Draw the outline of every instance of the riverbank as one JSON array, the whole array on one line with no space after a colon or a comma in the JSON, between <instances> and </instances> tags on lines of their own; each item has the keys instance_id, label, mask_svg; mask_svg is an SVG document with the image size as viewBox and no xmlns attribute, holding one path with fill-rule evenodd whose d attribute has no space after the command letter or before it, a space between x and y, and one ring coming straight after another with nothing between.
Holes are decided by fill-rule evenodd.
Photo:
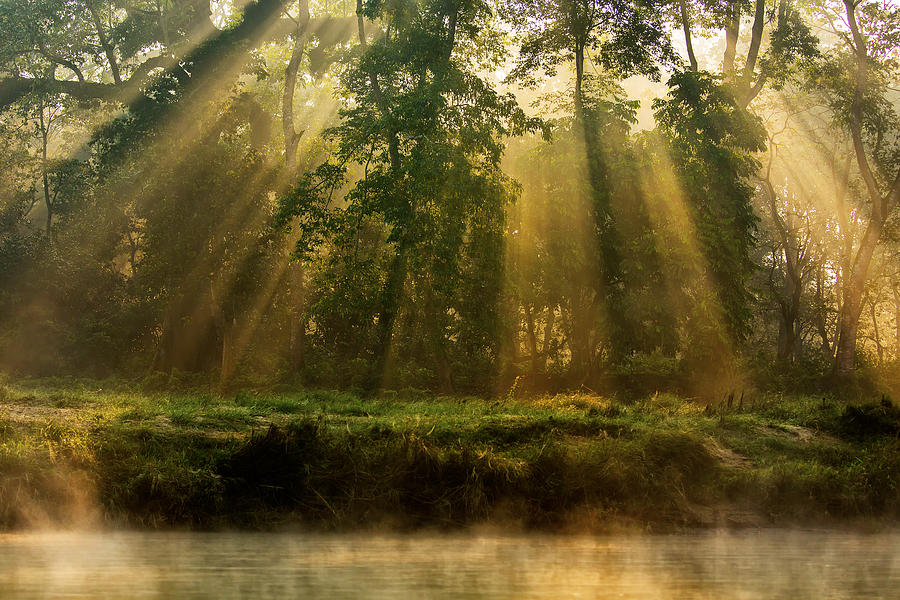
<instances>
[{"instance_id":1,"label":"riverbank","mask_svg":"<svg viewBox=\"0 0 900 600\"><path fill-rule=\"evenodd\" d=\"M495 523L522 529L601 531L624 526L655 530L713 526L751 526L896 522L900 514L900 410L880 404L849 406L834 398L760 396L715 406L661 393L629 403L587 395L492 400L460 397L434 397L423 392L392 393L368 400L348 393L317 391L246 391L224 397L195 391L147 392L123 383L11 382L0 387L0 530L41 527L102 526L270 529L284 527L340 530L429 527L448 528Z\"/></svg>"}]
</instances>

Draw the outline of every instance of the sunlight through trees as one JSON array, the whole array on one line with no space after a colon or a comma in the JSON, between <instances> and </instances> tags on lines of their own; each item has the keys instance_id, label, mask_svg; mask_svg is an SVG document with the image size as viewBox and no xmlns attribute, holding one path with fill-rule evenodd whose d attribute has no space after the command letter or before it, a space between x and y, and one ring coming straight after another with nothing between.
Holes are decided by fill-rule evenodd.
<instances>
[{"instance_id":1,"label":"sunlight through trees","mask_svg":"<svg viewBox=\"0 0 900 600\"><path fill-rule=\"evenodd\" d=\"M735 0L693 3L668 0L219 0L0 0L0 370L29 375L120 374L136 378L194 377L224 389L259 380L366 390L416 388L448 393L671 388L701 397L719 397L751 386L819 386L861 378L900 386L900 8L889 0Z\"/></svg>"}]
</instances>

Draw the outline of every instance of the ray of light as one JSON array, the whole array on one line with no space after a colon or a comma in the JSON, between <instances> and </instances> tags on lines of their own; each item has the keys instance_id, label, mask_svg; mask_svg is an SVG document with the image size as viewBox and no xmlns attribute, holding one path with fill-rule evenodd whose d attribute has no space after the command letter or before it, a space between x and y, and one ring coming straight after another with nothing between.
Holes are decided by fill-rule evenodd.
<instances>
[{"instance_id":1,"label":"ray of light","mask_svg":"<svg viewBox=\"0 0 900 600\"><path fill-rule=\"evenodd\" d=\"M706 321L710 331L702 335L704 342L714 348L711 358L719 361L719 365L709 364L709 375L720 380L703 383L711 384L717 393L736 390L744 376L738 371L735 348L726 333L725 316L709 274L709 267L700 245L697 229L690 211L685 192L676 174L676 169L663 143L657 145L658 162L641 174L642 197L651 220L658 250L664 261L661 271L665 279L667 303L688 326L696 329L698 322ZM687 339L682 340L682 349L693 342L689 337L703 332L689 331ZM720 372L716 378L713 372L716 366ZM687 288L688 294L682 293Z\"/></svg>"}]
</instances>

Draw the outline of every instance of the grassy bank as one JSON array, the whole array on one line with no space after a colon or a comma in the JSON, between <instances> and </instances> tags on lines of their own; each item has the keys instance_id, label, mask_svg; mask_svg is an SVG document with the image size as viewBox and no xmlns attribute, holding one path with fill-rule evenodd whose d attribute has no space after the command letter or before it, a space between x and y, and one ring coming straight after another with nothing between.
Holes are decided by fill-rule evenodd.
<instances>
[{"instance_id":1,"label":"grassy bank","mask_svg":"<svg viewBox=\"0 0 900 600\"><path fill-rule=\"evenodd\" d=\"M199 392L145 392L124 384L13 382L0 386L0 530L20 527L112 524L145 527L275 527L287 524L320 528L456 526L488 522L531 528L599 530L624 523L645 528L700 526L865 522L895 522L900 513L900 413L890 406L848 406L833 398L759 397L729 406L711 407L665 394L630 403L583 395L498 400L435 397L413 392L366 400L346 393L313 391L242 392L224 397Z\"/></svg>"}]
</instances>

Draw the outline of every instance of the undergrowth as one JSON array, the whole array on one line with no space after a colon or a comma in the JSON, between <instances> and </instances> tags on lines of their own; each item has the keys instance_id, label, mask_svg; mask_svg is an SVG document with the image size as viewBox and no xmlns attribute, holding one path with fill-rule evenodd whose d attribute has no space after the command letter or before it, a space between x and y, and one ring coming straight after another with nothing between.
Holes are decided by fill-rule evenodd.
<instances>
[{"instance_id":1,"label":"undergrowth","mask_svg":"<svg viewBox=\"0 0 900 600\"><path fill-rule=\"evenodd\" d=\"M149 392L119 384L34 382L0 385L0 528L28 527L45 522L73 524L82 519L143 527L273 527L292 522L315 528L348 529L386 525L393 527L457 527L474 523L501 522L527 528L602 528L621 519L649 528L842 521L846 519L895 519L900 513L900 444L897 437L900 414L890 403L846 404L835 398L763 396L728 409L663 393L628 402L582 394L503 400L393 393L377 399L330 391L245 391L223 397L201 391Z\"/></svg>"}]
</instances>

